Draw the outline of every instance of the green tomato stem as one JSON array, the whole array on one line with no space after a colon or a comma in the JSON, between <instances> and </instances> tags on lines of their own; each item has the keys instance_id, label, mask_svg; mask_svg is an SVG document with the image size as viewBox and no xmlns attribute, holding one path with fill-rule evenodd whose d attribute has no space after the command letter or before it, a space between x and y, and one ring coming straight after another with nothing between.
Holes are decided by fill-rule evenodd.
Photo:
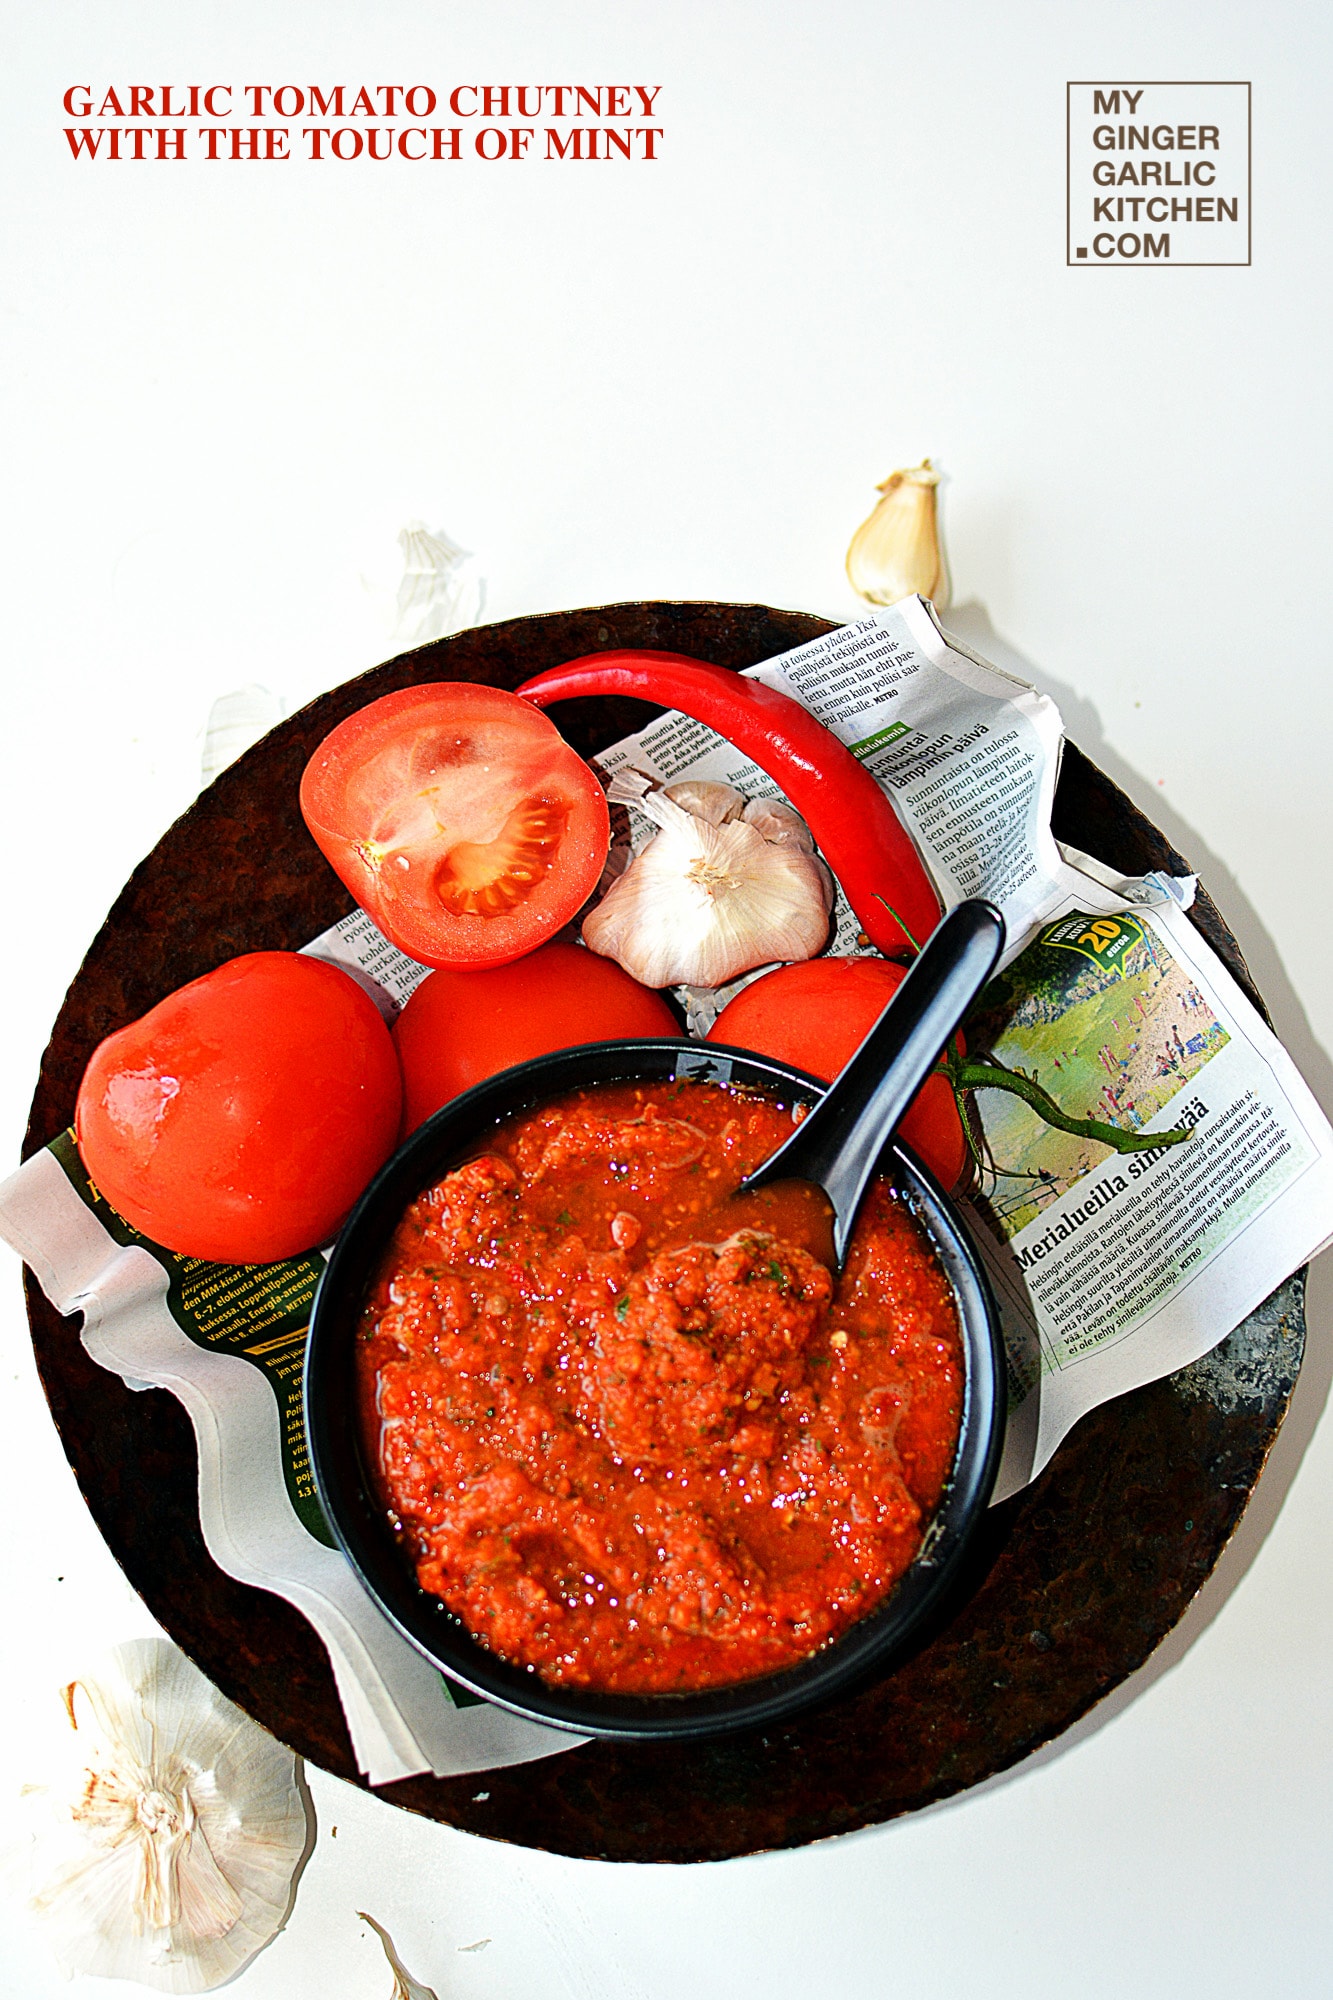
<instances>
[{"instance_id":1,"label":"green tomato stem","mask_svg":"<svg viewBox=\"0 0 1333 2000\"><path fill-rule=\"evenodd\" d=\"M1096 1118L1079 1118L1066 1113L1035 1079L1006 1067L994 1057L959 1056L951 1046L943 1067L951 1082L962 1111L961 1094L964 1090L1001 1089L1017 1095L1048 1124L1070 1134L1096 1141L1122 1154L1178 1144L1192 1137L1192 1125L1155 1133L1133 1132Z\"/></svg>"}]
</instances>

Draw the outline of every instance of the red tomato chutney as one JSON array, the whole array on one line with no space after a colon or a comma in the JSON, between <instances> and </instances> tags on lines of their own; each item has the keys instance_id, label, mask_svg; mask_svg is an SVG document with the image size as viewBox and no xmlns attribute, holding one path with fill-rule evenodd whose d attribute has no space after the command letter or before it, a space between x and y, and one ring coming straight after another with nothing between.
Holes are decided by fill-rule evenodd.
<instances>
[{"instance_id":1,"label":"red tomato chutney","mask_svg":"<svg viewBox=\"0 0 1333 2000\"><path fill-rule=\"evenodd\" d=\"M691 1240L690 1229L792 1132L793 1103L730 1085L664 1081L593 1087L501 1124L483 1153L447 1175L409 1207L365 1307L357 1346L362 1422L384 1502L424 1589L440 1597L490 1650L552 1682L625 1693L684 1691L744 1680L797 1662L873 1607L913 1560L953 1462L964 1396L964 1361L952 1290L918 1223L884 1180L868 1196L840 1285L804 1248L749 1228L718 1242Z\"/></svg>"}]
</instances>

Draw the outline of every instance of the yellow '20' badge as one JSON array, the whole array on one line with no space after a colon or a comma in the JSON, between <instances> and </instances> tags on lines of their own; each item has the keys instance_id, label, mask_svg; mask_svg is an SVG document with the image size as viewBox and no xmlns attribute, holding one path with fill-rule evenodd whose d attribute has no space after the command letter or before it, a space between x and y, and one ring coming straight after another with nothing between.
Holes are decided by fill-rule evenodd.
<instances>
[{"instance_id":1,"label":"yellow '20' badge","mask_svg":"<svg viewBox=\"0 0 1333 2000\"><path fill-rule=\"evenodd\" d=\"M1124 914L1111 916L1075 913L1052 924L1040 935L1042 944L1078 953L1109 972L1125 977L1125 962L1134 945L1144 940L1144 927L1135 917Z\"/></svg>"}]
</instances>

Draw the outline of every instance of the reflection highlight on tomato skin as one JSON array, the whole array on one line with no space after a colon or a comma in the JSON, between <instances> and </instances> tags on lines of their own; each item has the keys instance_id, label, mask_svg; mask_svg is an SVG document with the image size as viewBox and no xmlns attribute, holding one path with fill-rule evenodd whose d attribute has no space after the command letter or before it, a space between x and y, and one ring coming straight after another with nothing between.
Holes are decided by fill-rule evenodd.
<instances>
[{"instance_id":1,"label":"reflection highlight on tomato skin","mask_svg":"<svg viewBox=\"0 0 1333 2000\"><path fill-rule=\"evenodd\" d=\"M157 1064L151 1062L138 1069L127 1069L112 1073L107 1079L100 1103L107 1118L122 1135L125 1142L145 1164L155 1143L163 1120L172 1101L180 1092L180 1077L165 1074Z\"/></svg>"},{"instance_id":2,"label":"reflection highlight on tomato skin","mask_svg":"<svg viewBox=\"0 0 1333 2000\"><path fill-rule=\"evenodd\" d=\"M363 1320L358 1359L365 1434L418 1577L498 1653L556 1682L630 1693L724 1685L799 1660L878 1601L914 1556L951 1462L961 1416L962 1356L952 1292L915 1223L882 1182L875 1190L837 1295L827 1269L795 1246L748 1229L719 1244L690 1241L688 1226L791 1131L791 1106L758 1093L690 1082L602 1087L507 1123L487 1151L427 1191L404 1218Z\"/></svg>"}]
</instances>

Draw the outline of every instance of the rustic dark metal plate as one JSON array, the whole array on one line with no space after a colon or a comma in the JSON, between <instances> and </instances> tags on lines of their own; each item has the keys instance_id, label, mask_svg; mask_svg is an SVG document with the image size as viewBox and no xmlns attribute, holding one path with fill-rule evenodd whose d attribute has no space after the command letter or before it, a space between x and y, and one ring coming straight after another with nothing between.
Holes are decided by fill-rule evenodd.
<instances>
[{"instance_id":1,"label":"rustic dark metal plate","mask_svg":"<svg viewBox=\"0 0 1333 2000\"><path fill-rule=\"evenodd\" d=\"M382 1790L393 1804L480 1834L579 1856L638 1861L715 1859L810 1841L913 1811L1009 1767L1067 1728L1143 1663L1204 1582L1234 1529L1286 1410L1304 1347L1303 1280L1296 1276L1204 1361L1101 1408L1079 1423L1039 1481L990 1514L959 1586L919 1649L881 1681L763 1738L668 1746L600 1743L486 1778L412 1779ZM96 1043L179 985L243 950L298 947L353 906L304 831L296 799L303 763L330 728L373 697L425 679L466 678L504 687L584 651L646 645L743 667L821 634L828 621L762 606L628 604L519 620L466 632L391 662L319 699L273 732L213 784L134 873L70 987L42 1065L24 1156L68 1126L82 1069ZM359 1783L329 1667L312 1629L285 1601L231 1581L209 1559L198 1528L194 1439L183 1410L167 1392L132 1393L87 1358L76 1333L28 1282L29 1315L42 1383L78 1482L111 1550L160 1623L229 1696L308 1759ZM1070 745L1056 801L1056 834L1128 873L1187 865L1127 798ZM586 753L641 725L651 711L630 701L585 701L561 708L561 728ZM1194 921L1256 1001L1237 943L1202 893Z\"/></svg>"}]
</instances>

